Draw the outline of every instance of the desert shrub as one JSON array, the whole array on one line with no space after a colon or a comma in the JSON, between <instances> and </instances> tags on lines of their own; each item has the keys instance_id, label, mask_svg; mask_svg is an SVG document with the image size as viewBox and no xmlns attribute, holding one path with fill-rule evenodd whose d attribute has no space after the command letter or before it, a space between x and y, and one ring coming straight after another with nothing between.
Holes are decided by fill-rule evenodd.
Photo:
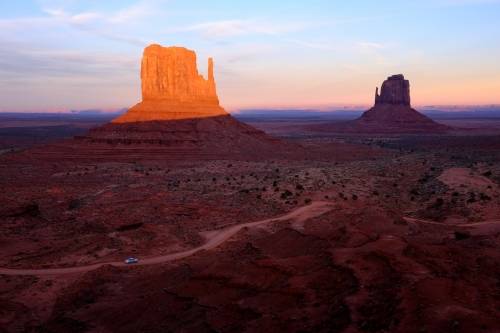
<instances>
[{"instance_id":1,"label":"desert shrub","mask_svg":"<svg viewBox=\"0 0 500 333\"><path fill-rule=\"evenodd\" d=\"M480 200L485 201L490 201L491 199L491 197L484 193L480 193Z\"/></svg>"},{"instance_id":2,"label":"desert shrub","mask_svg":"<svg viewBox=\"0 0 500 333\"><path fill-rule=\"evenodd\" d=\"M466 231L455 231L454 234L456 240L463 240L467 239L471 237L470 233Z\"/></svg>"},{"instance_id":3,"label":"desert shrub","mask_svg":"<svg viewBox=\"0 0 500 333\"><path fill-rule=\"evenodd\" d=\"M437 198L433 206L433 208L439 208L443 206L444 204L444 200L441 198Z\"/></svg>"},{"instance_id":4,"label":"desert shrub","mask_svg":"<svg viewBox=\"0 0 500 333\"><path fill-rule=\"evenodd\" d=\"M68 207L69 210L73 210L78 208L82 205L82 201L79 199L74 199L69 202Z\"/></svg>"},{"instance_id":5,"label":"desert shrub","mask_svg":"<svg viewBox=\"0 0 500 333\"><path fill-rule=\"evenodd\" d=\"M291 196L293 196L293 193L291 191L287 190L286 190L282 193L281 194L281 199L286 199Z\"/></svg>"},{"instance_id":6,"label":"desert shrub","mask_svg":"<svg viewBox=\"0 0 500 333\"><path fill-rule=\"evenodd\" d=\"M488 171L482 174L482 175L486 177L491 177L492 175L492 171Z\"/></svg>"},{"instance_id":7,"label":"desert shrub","mask_svg":"<svg viewBox=\"0 0 500 333\"><path fill-rule=\"evenodd\" d=\"M474 192L470 192L469 195L469 199L468 197L467 203L473 203L477 201L476 196Z\"/></svg>"}]
</instances>

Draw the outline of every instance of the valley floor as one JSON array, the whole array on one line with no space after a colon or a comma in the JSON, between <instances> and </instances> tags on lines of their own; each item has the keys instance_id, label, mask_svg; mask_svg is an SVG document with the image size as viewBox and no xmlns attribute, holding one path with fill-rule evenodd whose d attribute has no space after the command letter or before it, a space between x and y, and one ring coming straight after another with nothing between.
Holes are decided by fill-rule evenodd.
<instances>
[{"instance_id":1,"label":"valley floor","mask_svg":"<svg viewBox=\"0 0 500 333\"><path fill-rule=\"evenodd\" d=\"M282 332L500 332L498 317L500 296L500 151L491 139L468 137L458 141L439 137L377 138L300 137L293 140L307 147L329 149L333 156L323 160L215 161L181 161L144 158L136 161L115 160L45 159L29 150L0 155L0 332ZM137 257L143 265L120 264L129 256Z\"/></svg>"}]
</instances>

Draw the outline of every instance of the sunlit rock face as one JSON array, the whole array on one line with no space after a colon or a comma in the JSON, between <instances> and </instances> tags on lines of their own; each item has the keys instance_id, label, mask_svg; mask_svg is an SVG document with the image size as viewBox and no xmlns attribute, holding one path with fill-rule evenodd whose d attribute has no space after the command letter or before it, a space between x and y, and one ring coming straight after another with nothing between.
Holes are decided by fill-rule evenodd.
<instances>
[{"instance_id":1,"label":"sunlit rock face","mask_svg":"<svg viewBox=\"0 0 500 333\"><path fill-rule=\"evenodd\" d=\"M182 47L164 47L154 44L145 48L141 65L142 101L130 109L127 113L112 122L117 123L140 122L146 121L192 119L227 115L224 109L220 107L216 91L216 86L213 72L214 68L213 60L208 58L208 79L206 79L198 72L195 52Z\"/></svg>"},{"instance_id":2,"label":"sunlit rock face","mask_svg":"<svg viewBox=\"0 0 500 333\"><path fill-rule=\"evenodd\" d=\"M142 91L143 101L154 100L167 100L185 102L204 102L217 105L219 104L216 92L213 71L213 61L210 57L208 64L208 80L198 73L195 52L181 47L162 47L158 45L151 45L144 50L141 69Z\"/></svg>"},{"instance_id":3,"label":"sunlit rock face","mask_svg":"<svg viewBox=\"0 0 500 333\"><path fill-rule=\"evenodd\" d=\"M280 155L280 148L287 152L299 148L285 144L250 126L235 119L220 106L216 91L213 60L208 58L208 79L198 73L195 51L180 47L164 47L157 45L152 45L145 48L141 66L142 101L112 122L90 130L87 135L79 138L82 142L96 144L106 144L103 149L118 148L130 149L133 156L142 157L156 155L160 150L163 157L177 160L243 158L261 159L267 156L275 157Z\"/></svg>"}]
</instances>

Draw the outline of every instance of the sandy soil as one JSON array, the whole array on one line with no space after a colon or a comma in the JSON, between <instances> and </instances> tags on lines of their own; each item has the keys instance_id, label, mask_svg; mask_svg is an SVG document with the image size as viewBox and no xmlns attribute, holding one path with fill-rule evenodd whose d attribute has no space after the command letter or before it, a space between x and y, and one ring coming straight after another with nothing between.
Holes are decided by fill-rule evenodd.
<instances>
[{"instance_id":1,"label":"sandy soil","mask_svg":"<svg viewBox=\"0 0 500 333\"><path fill-rule=\"evenodd\" d=\"M205 243L200 246L184 251L156 257L143 258L137 263L132 266L122 262L105 262L89 265L63 268L41 269L18 269L0 268L0 275L21 276L28 276L61 275L88 272L105 266L124 267L142 266L160 264L182 259L186 258L204 250L212 250L225 242L235 235L244 228L250 228L260 226L267 223L293 220L302 223L312 218L322 214L333 208L329 202L311 202L308 206L300 207L287 214L277 217L247 223L239 224L217 230L204 232Z\"/></svg>"},{"instance_id":2,"label":"sandy soil","mask_svg":"<svg viewBox=\"0 0 500 333\"><path fill-rule=\"evenodd\" d=\"M453 188L457 188L463 186L475 189L476 190L484 190L490 187L497 186L494 182L488 178L474 173L471 169L467 168L451 168L444 171L444 172L437 178L448 186Z\"/></svg>"},{"instance_id":3,"label":"sandy soil","mask_svg":"<svg viewBox=\"0 0 500 333\"><path fill-rule=\"evenodd\" d=\"M307 147L329 151L328 159L308 160L191 160L181 163L172 156L162 159L153 149L137 151L137 160L115 159L113 155L84 159L82 154L59 155L62 150L37 148L34 154L8 152L0 157L0 221L0 266L15 270L3 272L0 279L0 331L10 332L285 332L499 332L500 287L500 154L492 140L474 139L475 146L459 145L457 141L434 137L419 138L309 137L295 140ZM124 267L123 260L130 255L140 257L142 265Z\"/></svg>"}]
</instances>

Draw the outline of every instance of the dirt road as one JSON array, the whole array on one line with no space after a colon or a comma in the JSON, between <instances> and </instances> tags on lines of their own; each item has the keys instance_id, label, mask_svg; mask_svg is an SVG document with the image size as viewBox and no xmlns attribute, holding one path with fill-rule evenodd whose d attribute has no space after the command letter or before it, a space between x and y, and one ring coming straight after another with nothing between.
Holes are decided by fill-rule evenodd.
<instances>
[{"instance_id":1,"label":"dirt road","mask_svg":"<svg viewBox=\"0 0 500 333\"><path fill-rule=\"evenodd\" d=\"M497 233L500 233L500 220L492 220L480 222L473 223L453 224L449 224L419 219L408 217L404 217L404 221L405 220L410 223L421 224L433 225L453 230L456 229L463 229L467 230L470 234L474 236L489 235Z\"/></svg>"},{"instance_id":2,"label":"dirt road","mask_svg":"<svg viewBox=\"0 0 500 333\"><path fill-rule=\"evenodd\" d=\"M333 205L329 202L317 201L309 205L298 208L284 215L278 217L231 226L226 228L209 232L206 243L190 250L154 257L142 259L138 264L130 265L118 261L112 262L102 262L90 265L60 268L36 269L18 269L0 268L0 274L7 275L31 275L35 276L50 275L58 275L65 274L82 273L97 269L103 266L108 265L119 267L127 267L151 265L159 264L181 259L191 256L201 251L214 249L238 233L241 229L253 227L272 222L279 222L291 220L301 222L321 215L333 209Z\"/></svg>"}]
</instances>

